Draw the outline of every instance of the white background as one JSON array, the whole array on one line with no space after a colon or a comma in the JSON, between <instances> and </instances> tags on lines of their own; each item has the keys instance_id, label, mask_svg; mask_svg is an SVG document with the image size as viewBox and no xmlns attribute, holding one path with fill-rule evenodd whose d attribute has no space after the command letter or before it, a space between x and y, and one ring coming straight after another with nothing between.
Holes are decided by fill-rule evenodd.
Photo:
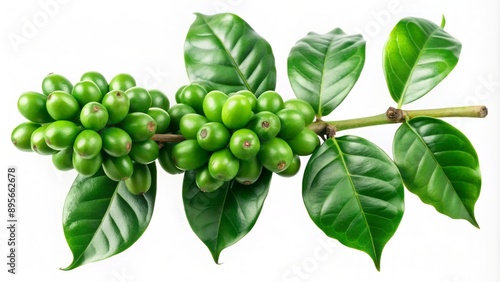
<instances>
[{"instance_id":1,"label":"white background","mask_svg":"<svg viewBox=\"0 0 500 282\"><path fill-rule=\"evenodd\" d=\"M499 129L499 11L498 1L409 1L398 0L334 1L325 0L289 1L224 0L194 1L111 1L32 0L28 1L2 1L0 5L0 58L1 104L0 132L1 171L14 164L18 169L19 193L18 276L7 275L5 262L7 232L3 226L0 230L0 280L6 281L92 281L96 282L163 281L414 281L438 282L500 281L500 264ZM235 12L273 45L278 74L277 90L287 98L294 97L286 76L286 60L290 48L309 31L324 33L338 26L348 33L363 33L367 41L366 62L362 75L350 95L330 118L341 119L378 114L395 105L386 90L381 61L382 50L389 32L399 19L408 16L422 17L440 23L442 13L447 17L446 30L464 43L461 58L454 71L426 97L407 106L408 109L484 104L491 110L487 119L447 119L470 138L479 155L483 179L481 195L476 206L476 217L482 229L477 229L464 220L452 220L421 203L415 195L406 192L406 211L399 229L383 251L381 272L377 272L370 258L364 253L344 247L334 240L326 237L310 220L302 202L299 176L289 179L275 177L268 197L257 224L244 239L221 253L222 266L214 264L208 250L191 230L185 217L181 199L181 177L172 177L161 171L155 213L148 230L134 246L117 256L67 272L58 269L71 263L72 256L63 236L61 217L64 198L76 174L59 172L52 166L50 157L16 151L8 139L13 128L24 120L16 108L17 96L28 90L40 91L41 79L49 72L61 73L76 82L84 71L94 70L102 72L108 79L119 72L127 72L135 76L139 85L163 89L172 100L176 89L187 82L183 61L183 44L186 32L194 19L193 13ZM397 126L388 125L339 133L360 135L373 141L390 154L392 138ZM0 218L6 218L6 189L0 189ZM49 10L43 3L53 3ZM11 42L15 36L23 41Z\"/></svg>"}]
</instances>

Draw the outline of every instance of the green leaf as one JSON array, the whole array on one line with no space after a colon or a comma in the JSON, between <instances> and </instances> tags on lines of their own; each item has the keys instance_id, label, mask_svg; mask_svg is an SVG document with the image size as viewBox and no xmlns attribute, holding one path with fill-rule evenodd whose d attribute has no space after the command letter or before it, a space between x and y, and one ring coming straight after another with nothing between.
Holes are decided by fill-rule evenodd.
<instances>
[{"instance_id":1,"label":"green leaf","mask_svg":"<svg viewBox=\"0 0 500 282\"><path fill-rule=\"evenodd\" d=\"M211 89L216 89L228 93L234 92L245 89L249 90L258 96L266 90L274 90L276 85L276 73L274 56L270 44L258 34L243 20L235 14L224 13L211 16L196 14L196 19L189 29L184 46L185 63L188 76L191 81L200 81L209 85Z\"/></svg>"},{"instance_id":2,"label":"green leaf","mask_svg":"<svg viewBox=\"0 0 500 282\"><path fill-rule=\"evenodd\" d=\"M474 206L480 194L481 180L478 157L472 145L465 135L449 124L441 120L427 117L419 117L401 125L394 137L393 149L394 159L402 175L405 185L409 191L419 196L422 201L435 207L437 211L456 219L465 219L478 228L474 213Z\"/></svg>"},{"instance_id":3,"label":"green leaf","mask_svg":"<svg viewBox=\"0 0 500 282\"><path fill-rule=\"evenodd\" d=\"M196 171L185 171L183 186L183 198L186 215L190 225L194 232L209 249L212 254L214 261L218 263L220 253L226 248L234 244L246 235L253 227L259 215L268 192L272 173L264 169L259 179L253 185L243 185L233 181L226 183L224 186L213 192L203 192L196 186L195 179Z\"/></svg>"},{"instance_id":4,"label":"green leaf","mask_svg":"<svg viewBox=\"0 0 500 282\"><path fill-rule=\"evenodd\" d=\"M325 34L310 33L304 38L298 41L291 50L288 59L288 74L290 82L294 92L297 97L310 103L313 107L318 117L326 116L334 110L344 99L348 94L356 82L360 75L364 65L365 57L365 47L366 43L361 35L346 35L341 29L337 28Z\"/></svg>"},{"instance_id":5,"label":"green leaf","mask_svg":"<svg viewBox=\"0 0 500 282\"><path fill-rule=\"evenodd\" d=\"M383 63L386 80L390 93L394 101L398 103L399 109L402 105L407 104L420 98L426 94L445 78L453 69L458 61L461 50L461 43L434 23L424 19L416 18L404 18L396 25L390 34L389 39L384 50Z\"/></svg>"},{"instance_id":6,"label":"green leaf","mask_svg":"<svg viewBox=\"0 0 500 282\"><path fill-rule=\"evenodd\" d=\"M329 236L338 240L346 246L366 252L373 260L377 269L380 270L380 261L383 248L395 232L402 218L404 210L404 191L401 177L397 168L391 159L377 146L365 139L354 136L343 136L335 139L329 139L313 153L305 169L303 181L303 200L311 218L317 226Z\"/></svg>"},{"instance_id":7,"label":"green leaf","mask_svg":"<svg viewBox=\"0 0 500 282\"><path fill-rule=\"evenodd\" d=\"M156 193L156 168L154 163L149 166L152 178L152 186L148 192L139 196L135 196L128 191L124 181L118 182L109 179L102 170L92 177L78 176L72 186L66 198L63 213L63 229L68 244L73 254L73 262L62 270L70 270L91 262L99 261L117 254L127 249L137 241L149 225L153 212Z\"/></svg>"}]
</instances>

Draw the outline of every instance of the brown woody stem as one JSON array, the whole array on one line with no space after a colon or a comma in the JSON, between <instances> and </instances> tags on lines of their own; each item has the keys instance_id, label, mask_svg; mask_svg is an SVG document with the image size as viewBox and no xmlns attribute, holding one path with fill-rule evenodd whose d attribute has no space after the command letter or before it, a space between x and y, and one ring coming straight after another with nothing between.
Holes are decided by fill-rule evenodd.
<instances>
[{"instance_id":1,"label":"brown woody stem","mask_svg":"<svg viewBox=\"0 0 500 282\"><path fill-rule=\"evenodd\" d=\"M151 138L153 141L165 143L172 142L179 142L185 140L185 139L182 135L178 134L172 134L169 133L165 134L156 134Z\"/></svg>"}]
</instances>

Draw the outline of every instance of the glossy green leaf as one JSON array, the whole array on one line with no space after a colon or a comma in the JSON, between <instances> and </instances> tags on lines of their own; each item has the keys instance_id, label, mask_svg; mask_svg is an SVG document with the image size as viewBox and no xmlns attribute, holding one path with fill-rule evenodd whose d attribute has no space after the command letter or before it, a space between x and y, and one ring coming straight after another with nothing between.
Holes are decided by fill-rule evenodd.
<instances>
[{"instance_id":1,"label":"glossy green leaf","mask_svg":"<svg viewBox=\"0 0 500 282\"><path fill-rule=\"evenodd\" d=\"M452 218L468 220L473 226L478 226L474 214L474 206L480 194L481 180L478 157L472 145L465 135L449 124L441 120L427 117L419 117L401 125L395 135L393 146L394 159L402 175L405 185L409 191L418 195L423 202L434 206L436 210Z\"/></svg>"},{"instance_id":2,"label":"glossy green leaf","mask_svg":"<svg viewBox=\"0 0 500 282\"><path fill-rule=\"evenodd\" d=\"M109 179L102 170L92 177L78 176L72 186L66 198L63 213L63 226L65 237L73 255L73 262L63 270L70 270L85 264L101 260L117 254L127 249L137 241L149 225L153 212L156 193L156 169L154 163L149 165L152 178L152 186L148 192L137 197L129 192L123 181L117 182Z\"/></svg>"},{"instance_id":3,"label":"glossy green leaf","mask_svg":"<svg viewBox=\"0 0 500 282\"><path fill-rule=\"evenodd\" d=\"M303 180L303 199L309 215L316 225L327 235L338 240L346 246L363 251L369 255L373 260L377 269L380 269L380 261L383 248L395 232L402 218L404 210L404 191L401 177L397 168L391 159L377 146L365 139L354 136L344 136L334 139L329 139L313 153L305 169Z\"/></svg>"},{"instance_id":4,"label":"glossy green leaf","mask_svg":"<svg viewBox=\"0 0 500 282\"><path fill-rule=\"evenodd\" d=\"M195 181L195 171L189 171L185 172L183 187L183 196L184 206L187 218L192 229L200 239L209 249L212 254L214 261L218 263L220 253L226 248L234 244L242 238L252 229L259 215L269 190L269 186L272 174L268 170L263 170L259 179L253 185L243 185L233 181L229 182L214 192L203 192L197 188Z\"/></svg>"},{"instance_id":5,"label":"glossy green leaf","mask_svg":"<svg viewBox=\"0 0 500 282\"><path fill-rule=\"evenodd\" d=\"M394 101L398 103L398 107L416 100L425 95L444 79L453 69L458 61L461 50L461 43L437 25L427 20L418 18L404 18L395 26L390 35L384 50L383 63L386 80L390 93Z\"/></svg>"},{"instance_id":6,"label":"glossy green leaf","mask_svg":"<svg viewBox=\"0 0 500 282\"><path fill-rule=\"evenodd\" d=\"M291 50L288 59L288 74L290 82L294 92L297 97L310 103L313 107L319 117L328 115L341 103L348 94L356 82L360 75L364 65L365 57L365 47L366 43L361 35L347 35L340 29L337 28L325 34L310 33L304 38L298 41Z\"/></svg>"},{"instance_id":7,"label":"glossy green leaf","mask_svg":"<svg viewBox=\"0 0 500 282\"><path fill-rule=\"evenodd\" d=\"M189 29L184 46L185 63L188 76L191 81L200 81L208 85L212 89L216 89L228 93L234 92L245 89L249 90L258 96L266 90L274 90L276 85L276 73L274 56L270 44L258 34L242 19L236 15L227 13L210 16L196 13L196 19Z\"/></svg>"}]
</instances>

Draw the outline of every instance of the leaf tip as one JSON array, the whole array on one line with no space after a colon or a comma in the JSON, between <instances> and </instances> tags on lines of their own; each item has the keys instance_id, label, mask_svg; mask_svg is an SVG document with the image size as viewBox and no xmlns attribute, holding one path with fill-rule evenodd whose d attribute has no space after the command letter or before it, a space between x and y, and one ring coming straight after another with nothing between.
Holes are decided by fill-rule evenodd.
<instances>
[{"instance_id":1,"label":"leaf tip","mask_svg":"<svg viewBox=\"0 0 500 282\"><path fill-rule=\"evenodd\" d=\"M59 270L64 271L69 271L74 269L78 266L75 266L74 261L68 266L66 267L60 267Z\"/></svg>"},{"instance_id":2,"label":"leaf tip","mask_svg":"<svg viewBox=\"0 0 500 282\"><path fill-rule=\"evenodd\" d=\"M219 260L220 252L218 251L213 251L213 252L211 251L214 262L218 265L219 265L223 264L219 262Z\"/></svg>"},{"instance_id":3,"label":"leaf tip","mask_svg":"<svg viewBox=\"0 0 500 282\"><path fill-rule=\"evenodd\" d=\"M373 254L375 255L370 255L372 259L377 271L380 272L381 265L380 260L380 254Z\"/></svg>"},{"instance_id":4,"label":"leaf tip","mask_svg":"<svg viewBox=\"0 0 500 282\"><path fill-rule=\"evenodd\" d=\"M446 19L444 15L443 13L440 26L443 30L446 24Z\"/></svg>"},{"instance_id":5,"label":"leaf tip","mask_svg":"<svg viewBox=\"0 0 500 282\"><path fill-rule=\"evenodd\" d=\"M204 14L199 12L194 12L193 14L195 15L197 19L201 18L205 18L207 15Z\"/></svg>"},{"instance_id":6,"label":"leaf tip","mask_svg":"<svg viewBox=\"0 0 500 282\"><path fill-rule=\"evenodd\" d=\"M472 225L478 229L480 229L480 227L478 223L474 217L473 217L469 220L468 220Z\"/></svg>"},{"instance_id":7,"label":"leaf tip","mask_svg":"<svg viewBox=\"0 0 500 282\"><path fill-rule=\"evenodd\" d=\"M337 27L338 28L335 28L329 32L330 34L341 35L345 35L345 33L342 29Z\"/></svg>"}]
</instances>

